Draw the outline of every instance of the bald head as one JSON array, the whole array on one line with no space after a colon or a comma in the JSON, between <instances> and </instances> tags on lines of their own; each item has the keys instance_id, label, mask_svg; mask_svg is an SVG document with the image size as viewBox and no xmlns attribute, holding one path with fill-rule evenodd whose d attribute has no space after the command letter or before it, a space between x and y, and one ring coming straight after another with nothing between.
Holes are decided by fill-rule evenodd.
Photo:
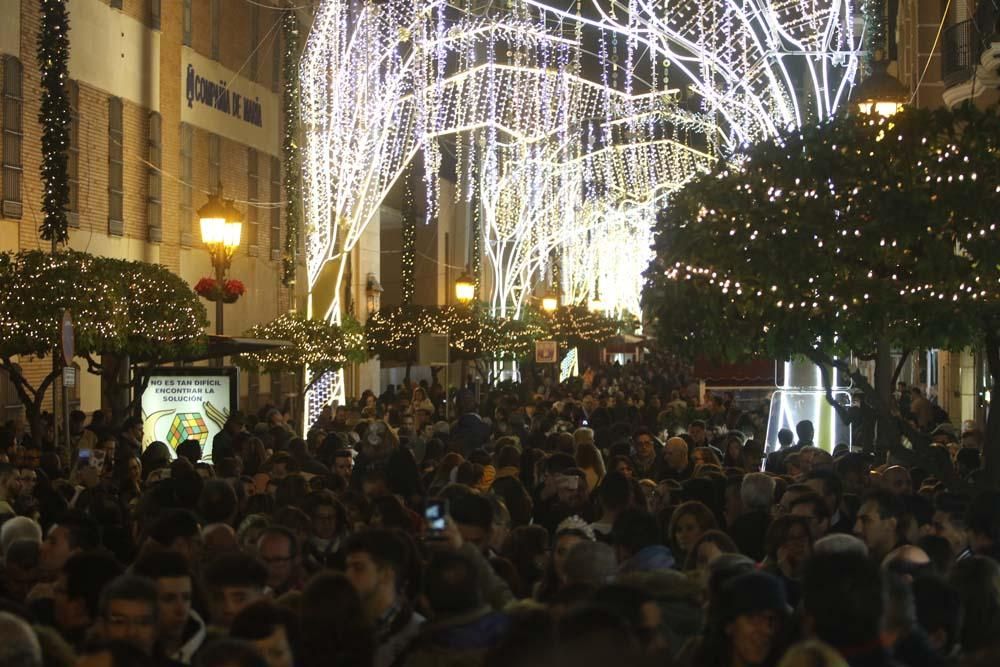
<instances>
[{"instance_id":1,"label":"bald head","mask_svg":"<svg viewBox=\"0 0 1000 667\"><path fill-rule=\"evenodd\" d=\"M202 532L202 537L204 548L206 552L215 554L238 550L239 546L235 532L229 525L221 523L214 523L205 526Z\"/></svg>"},{"instance_id":2,"label":"bald head","mask_svg":"<svg viewBox=\"0 0 1000 667\"><path fill-rule=\"evenodd\" d=\"M912 493L912 480L909 471L905 468L899 465L890 467L881 475L881 487L894 495L906 495Z\"/></svg>"},{"instance_id":3,"label":"bald head","mask_svg":"<svg viewBox=\"0 0 1000 667\"><path fill-rule=\"evenodd\" d=\"M671 437L666 442L664 448L664 457L668 466L675 471L683 470L688 464L688 457L689 451L686 441L678 437Z\"/></svg>"},{"instance_id":4,"label":"bald head","mask_svg":"<svg viewBox=\"0 0 1000 667\"><path fill-rule=\"evenodd\" d=\"M890 552L883 560L881 566L883 571L896 573L909 581L913 580L914 575L931 566L931 560L927 553L921 548L913 545L903 545Z\"/></svg>"}]
</instances>

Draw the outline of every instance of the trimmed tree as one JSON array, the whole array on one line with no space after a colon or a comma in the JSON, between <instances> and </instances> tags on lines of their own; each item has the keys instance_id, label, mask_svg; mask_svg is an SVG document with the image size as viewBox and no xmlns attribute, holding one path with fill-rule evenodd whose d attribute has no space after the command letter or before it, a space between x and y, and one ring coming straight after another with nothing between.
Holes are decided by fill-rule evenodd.
<instances>
[{"instance_id":1,"label":"trimmed tree","mask_svg":"<svg viewBox=\"0 0 1000 667\"><path fill-rule=\"evenodd\" d=\"M291 345L250 353L239 354L233 361L241 368L269 373L298 373L303 377L307 366L311 369L314 381L328 373L338 371L348 363L365 361L366 357L364 335L360 324L352 318L347 318L339 325L316 319L310 319L298 314L286 313L267 323L254 326L245 332L246 336L260 339L288 341Z\"/></svg>"},{"instance_id":2,"label":"trimmed tree","mask_svg":"<svg viewBox=\"0 0 1000 667\"><path fill-rule=\"evenodd\" d=\"M849 116L788 133L777 140L752 147L739 167L721 165L680 192L657 222L656 258L647 271L644 301L659 340L670 349L716 359L737 360L759 353L784 360L801 354L821 366L829 401L843 412L830 393L829 366L849 375L878 419L877 449L907 456L899 441L901 428L919 450L927 442L893 414L891 396L895 376L890 354L893 347L907 351L929 347L957 349L981 340L980 309L993 298L992 289L976 295L964 288L978 283L982 267L954 250L962 228L991 209L980 198L976 215L962 199L976 193L958 184L975 182L966 175L979 164L958 170L948 154L960 161L969 153L955 144L956 115L945 111L906 110L889 120L866 116ZM846 360L850 355L875 362L874 384ZM970 220L959 225L955 210L968 210Z\"/></svg>"},{"instance_id":3,"label":"trimmed tree","mask_svg":"<svg viewBox=\"0 0 1000 667\"><path fill-rule=\"evenodd\" d=\"M60 350L60 323L64 310L70 309L74 318L76 355L88 359L88 369L118 384L124 360L135 356L154 362L197 350L204 345L203 329L208 324L204 308L186 283L166 268L158 265L99 257L71 250L48 254L38 250L19 253L0 253L0 365L7 373L25 408L33 433L39 433L41 411L47 391L63 369L59 363L35 385L25 376L16 359L26 357L43 358ZM137 373L125 382L133 391L132 403L116 407L116 417L120 418L133 407L149 379L144 373Z\"/></svg>"}]
</instances>

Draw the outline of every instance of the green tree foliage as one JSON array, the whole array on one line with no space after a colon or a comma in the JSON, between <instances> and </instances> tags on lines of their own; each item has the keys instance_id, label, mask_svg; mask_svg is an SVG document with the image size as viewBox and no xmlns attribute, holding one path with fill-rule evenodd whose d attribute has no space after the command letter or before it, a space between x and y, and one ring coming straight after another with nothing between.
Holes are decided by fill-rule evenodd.
<instances>
[{"instance_id":1,"label":"green tree foliage","mask_svg":"<svg viewBox=\"0 0 1000 667\"><path fill-rule=\"evenodd\" d=\"M995 209L998 156L981 145L996 143L996 112L907 110L889 120L867 116L843 116L823 125L792 131L776 141L753 146L739 166L721 165L680 192L659 219L655 243L656 257L647 272L643 299L661 344L689 355L731 360L762 354L780 359L802 354L819 363L840 365L864 391L873 408L880 413L880 442L893 431L887 425L892 370L888 363L890 349L958 348L983 339L981 313L993 307L996 265L956 251L956 243L970 236L996 247L989 219ZM876 387L836 359L849 353L876 360Z\"/></svg>"},{"instance_id":2,"label":"green tree foliage","mask_svg":"<svg viewBox=\"0 0 1000 667\"><path fill-rule=\"evenodd\" d=\"M353 318L347 318L339 325L316 319L310 319L298 314L284 314L269 322L252 327L244 334L252 338L287 341L292 345L237 356L235 362L239 367L271 373L303 372L308 365L314 378L320 378L328 372L336 372L349 363L362 362L367 358L363 331L359 323Z\"/></svg>"},{"instance_id":3,"label":"green tree foliage","mask_svg":"<svg viewBox=\"0 0 1000 667\"><path fill-rule=\"evenodd\" d=\"M196 352L205 345L203 330L207 323L205 309L189 286L165 267L153 264L100 257L74 251L65 251L49 254L37 250L18 253L0 253L0 364L8 372L30 418L37 420L46 391L62 369L56 367L36 388L19 372L15 357L45 357L60 350L60 324L64 310L70 310L74 319L76 356L88 358L88 369L99 374L104 370L94 357L138 357L154 362Z\"/></svg>"}]
</instances>

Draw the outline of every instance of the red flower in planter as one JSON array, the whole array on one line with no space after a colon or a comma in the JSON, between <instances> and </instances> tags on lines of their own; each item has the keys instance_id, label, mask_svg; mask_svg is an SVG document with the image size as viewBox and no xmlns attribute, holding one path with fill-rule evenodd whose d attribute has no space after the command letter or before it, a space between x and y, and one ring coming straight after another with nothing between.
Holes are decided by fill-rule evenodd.
<instances>
[{"instance_id":1,"label":"red flower in planter","mask_svg":"<svg viewBox=\"0 0 1000 667\"><path fill-rule=\"evenodd\" d=\"M226 295L239 297L245 293L245 286L241 281L234 279L224 281L223 290Z\"/></svg>"},{"instance_id":2,"label":"red flower in planter","mask_svg":"<svg viewBox=\"0 0 1000 667\"><path fill-rule=\"evenodd\" d=\"M210 277L202 277L194 287L194 290L198 295L210 300L214 300L219 290L219 286L216 280Z\"/></svg>"}]
</instances>

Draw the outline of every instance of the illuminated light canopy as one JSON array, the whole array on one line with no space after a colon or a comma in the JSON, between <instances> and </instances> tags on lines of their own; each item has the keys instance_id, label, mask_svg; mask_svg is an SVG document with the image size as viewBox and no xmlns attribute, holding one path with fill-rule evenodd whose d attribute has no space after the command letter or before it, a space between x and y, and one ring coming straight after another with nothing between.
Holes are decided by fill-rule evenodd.
<instances>
[{"instance_id":1,"label":"illuminated light canopy","mask_svg":"<svg viewBox=\"0 0 1000 667\"><path fill-rule=\"evenodd\" d=\"M427 219L434 218L439 205L438 177L446 161L456 175L456 197L475 202L476 246L484 261L474 276L494 317L520 317L527 299L556 263L567 266L558 282L569 303L589 303L600 275L601 299L609 313L639 312L638 287L648 253L653 212L694 176L737 154L746 145L808 121L828 119L846 100L858 63L849 1L765 0L751 5L733 0L667 2L580 0L564 9L536 0L515 0L502 9L436 0L362 4L324 0L317 9L300 66L303 176L302 187L309 288L330 274L340 284L347 264L340 260L353 249L387 195L418 155L422 158ZM329 301L310 303L314 316L339 321L341 289L326 289ZM602 252L587 254L581 246L587 239ZM316 385L321 394L339 379Z\"/></svg>"}]
</instances>

